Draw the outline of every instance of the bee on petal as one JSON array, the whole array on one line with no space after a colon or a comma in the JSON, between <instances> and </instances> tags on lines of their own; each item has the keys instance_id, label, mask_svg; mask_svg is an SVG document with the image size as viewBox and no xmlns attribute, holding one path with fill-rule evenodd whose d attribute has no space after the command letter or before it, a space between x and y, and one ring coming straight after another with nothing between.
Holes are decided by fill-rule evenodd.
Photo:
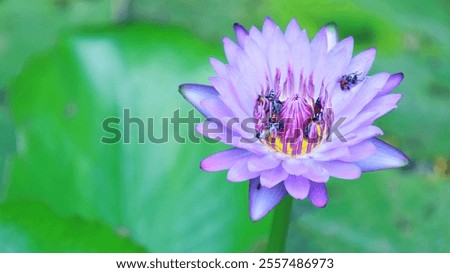
<instances>
[{"instance_id":1,"label":"bee on petal","mask_svg":"<svg viewBox=\"0 0 450 273\"><path fill-rule=\"evenodd\" d=\"M354 72L354 73L347 74L342 76L339 82L341 90L350 90L351 87L357 84L363 80L364 78L361 79L360 76L363 74L361 73Z\"/></svg>"}]
</instances>

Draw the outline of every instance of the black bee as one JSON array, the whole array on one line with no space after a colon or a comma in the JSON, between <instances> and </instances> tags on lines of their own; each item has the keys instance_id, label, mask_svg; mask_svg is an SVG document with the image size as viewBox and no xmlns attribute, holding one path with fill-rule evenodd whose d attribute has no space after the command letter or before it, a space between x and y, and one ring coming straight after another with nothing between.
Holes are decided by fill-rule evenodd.
<instances>
[{"instance_id":1,"label":"black bee","mask_svg":"<svg viewBox=\"0 0 450 273\"><path fill-rule=\"evenodd\" d=\"M314 114L314 116L310 119L314 122L320 122L322 119L323 114L324 113L321 112Z\"/></svg>"},{"instance_id":2,"label":"black bee","mask_svg":"<svg viewBox=\"0 0 450 273\"><path fill-rule=\"evenodd\" d=\"M275 102L275 99L272 103L272 110L274 113L278 113L281 112L282 106L282 104L280 100L276 100Z\"/></svg>"},{"instance_id":3,"label":"black bee","mask_svg":"<svg viewBox=\"0 0 450 273\"><path fill-rule=\"evenodd\" d=\"M279 121L275 122L269 122L269 125L264 128L261 132L257 132L255 136L259 139L264 139L270 136L276 137L279 131L283 130L284 126L285 125L281 122L277 122Z\"/></svg>"},{"instance_id":4,"label":"black bee","mask_svg":"<svg viewBox=\"0 0 450 273\"><path fill-rule=\"evenodd\" d=\"M271 123L270 126L269 130L270 134L274 134L279 131L283 129L284 126L283 123L279 122L274 122L276 123Z\"/></svg>"},{"instance_id":5,"label":"black bee","mask_svg":"<svg viewBox=\"0 0 450 273\"><path fill-rule=\"evenodd\" d=\"M269 136L269 130L267 129L262 130L264 131L258 132L257 132L255 136L256 136L256 138L260 139L264 139Z\"/></svg>"},{"instance_id":6,"label":"black bee","mask_svg":"<svg viewBox=\"0 0 450 273\"><path fill-rule=\"evenodd\" d=\"M281 111L282 105L281 101L277 99L276 100L276 95L274 91L272 90L271 90L268 95L264 97L270 104L272 112L278 113Z\"/></svg>"},{"instance_id":7,"label":"black bee","mask_svg":"<svg viewBox=\"0 0 450 273\"><path fill-rule=\"evenodd\" d=\"M345 75L343 75L339 81L341 90L350 90L351 86L356 84L362 81L363 80L358 77L362 75L362 73L359 73L355 72Z\"/></svg>"},{"instance_id":8,"label":"black bee","mask_svg":"<svg viewBox=\"0 0 450 273\"><path fill-rule=\"evenodd\" d=\"M257 105L256 103L255 109L257 109L257 106L262 106L263 108L267 108L265 107L268 106L270 102L269 101L266 97L259 95L257 101Z\"/></svg>"},{"instance_id":9,"label":"black bee","mask_svg":"<svg viewBox=\"0 0 450 273\"><path fill-rule=\"evenodd\" d=\"M312 119L313 122L317 122L322 120L322 114L323 116L322 109L322 103L320 99L321 98L317 98L317 99L314 105L314 114L311 119Z\"/></svg>"},{"instance_id":10,"label":"black bee","mask_svg":"<svg viewBox=\"0 0 450 273\"><path fill-rule=\"evenodd\" d=\"M313 138L310 134L313 127L311 126L317 126L318 124L318 123L314 121L310 121L304 129L304 137L308 139L308 142L312 143L316 143L318 141L318 137L320 137L316 131L316 135Z\"/></svg>"},{"instance_id":11,"label":"black bee","mask_svg":"<svg viewBox=\"0 0 450 273\"><path fill-rule=\"evenodd\" d=\"M275 91L271 90L267 96L259 95L257 101L258 105L262 105L265 110L265 116L268 120L263 121L265 124L264 128L259 132L257 132L255 136L259 139L263 139L272 136L276 136L279 131L283 130L284 124L279 121L279 115L282 109L283 104L277 97Z\"/></svg>"},{"instance_id":12,"label":"black bee","mask_svg":"<svg viewBox=\"0 0 450 273\"><path fill-rule=\"evenodd\" d=\"M313 109L314 109L314 113L311 118L308 118L304 124L306 124L303 131L306 138L309 138L309 134L311 129L312 124L320 124L322 121L323 116L322 105L320 98L316 98L318 99L315 101Z\"/></svg>"},{"instance_id":13,"label":"black bee","mask_svg":"<svg viewBox=\"0 0 450 273\"><path fill-rule=\"evenodd\" d=\"M317 98L316 102L314 104L314 113L317 113L322 112L322 104L320 98Z\"/></svg>"},{"instance_id":14,"label":"black bee","mask_svg":"<svg viewBox=\"0 0 450 273\"><path fill-rule=\"evenodd\" d=\"M275 93L272 89L267 97L266 95L266 98L270 101L274 101L275 97Z\"/></svg>"},{"instance_id":15,"label":"black bee","mask_svg":"<svg viewBox=\"0 0 450 273\"><path fill-rule=\"evenodd\" d=\"M303 131L304 132L304 136L305 138L309 138L309 134L311 129L312 122L308 122Z\"/></svg>"}]
</instances>

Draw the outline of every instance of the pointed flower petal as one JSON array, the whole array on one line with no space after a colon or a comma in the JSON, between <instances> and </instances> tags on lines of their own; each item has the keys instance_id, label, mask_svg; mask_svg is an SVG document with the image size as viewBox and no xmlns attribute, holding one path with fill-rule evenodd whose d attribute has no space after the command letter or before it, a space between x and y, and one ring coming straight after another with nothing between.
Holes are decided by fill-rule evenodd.
<instances>
[{"instance_id":1,"label":"pointed flower petal","mask_svg":"<svg viewBox=\"0 0 450 273\"><path fill-rule=\"evenodd\" d=\"M362 160L367 158L374 154L377 150L375 145L373 144L368 140L359 143L348 148L349 149L349 153L347 156L343 157L340 158L341 161L349 162L353 162Z\"/></svg>"},{"instance_id":2,"label":"pointed flower petal","mask_svg":"<svg viewBox=\"0 0 450 273\"><path fill-rule=\"evenodd\" d=\"M345 74L354 73L361 73L361 77L365 77L369 71L374 61L376 53L376 48L373 47L363 51L354 57L345 71Z\"/></svg>"},{"instance_id":3,"label":"pointed flower petal","mask_svg":"<svg viewBox=\"0 0 450 273\"><path fill-rule=\"evenodd\" d=\"M361 175L361 169L356 165L352 163L343 162L337 161L330 161L326 162L323 162L322 165L328 172L331 176L344 179L356 179L360 177Z\"/></svg>"},{"instance_id":4,"label":"pointed flower petal","mask_svg":"<svg viewBox=\"0 0 450 273\"><path fill-rule=\"evenodd\" d=\"M263 171L261 174L260 180L262 185L266 187L271 188L278 184L288 177L289 174L285 171L283 167L279 166L273 169Z\"/></svg>"},{"instance_id":5,"label":"pointed flower petal","mask_svg":"<svg viewBox=\"0 0 450 273\"><path fill-rule=\"evenodd\" d=\"M285 34L286 40L291 47L294 43L294 42L300 34L301 32L300 28L296 19L294 17L289 23L286 29Z\"/></svg>"},{"instance_id":6,"label":"pointed flower petal","mask_svg":"<svg viewBox=\"0 0 450 273\"><path fill-rule=\"evenodd\" d=\"M219 94L212 86L197 84L183 84L179 86L179 91L187 101L191 103L201 114L207 118L212 117L210 113L206 110L204 106L201 105L201 100L209 98L218 98Z\"/></svg>"},{"instance_id":7,"label":"pointed flower petal","mask_svg":"<svg viewBox=\"0 0 450 273\"><path fill-rule=\"evenodd\" d=\"M327 33L326 31L327 37L327 51L329 51L336 45L338 41L338 37L336 25L334 24L328 24L327 27Z\"/></svg>"},{"instance_id":8,"label":"pointed flower petal","mask_svg":"<svg viewBox=\"0 0 450 273\"><path fill-rule=\"evenodd\" d=\"M230 168L239 160L246 157L248 157L253 154L247 150L236 148L231 149L222 151L212 155L202 160L200 166L202 170L210 172L225 170Z\"/></svg>"},{"instance_id":9,"label":"pointed flower petal","mask_svg":"<svg viewBox=\"0 0 450 273\"><path fill-rule=\"evenodd\" d=\"M255 178L250 180L249 191L249 211L250 217L252 221L258 221L262 219L266 215L284 198L287 192L283 183L280 183L274 187L270 188L265 187L261 185L259 178Z\"/></svg>"},{"instance_id":10,"label":"pointed flower petal","mask_svg":"<svg viewBox=\"0 0 450 273\"><path fill-rule=\"evenodd\" d=\"M380 95L386 94L388 93L396 87L402 82L404 78L404 74L402 73L398 73L390 76L388 80L382 90L379 94Z\"/></svg>"},{"instance_id":11,"label":"pointed flower petal","mask_svg":"<svg viewBox=\"0 0 450 273\"><path fill-rule=\"evenodd\" d=\"M297 199L305 199L308 195L310 187L310 181L302 176L298 176L290 175L284 182L284 184L288 193L293 197Z\"/></svg>"},{"instance_id":12,"label":"pointed flower petal","mask_svg":"<svg viewBox=\"0 0 450 273\"><path fill-rule=\"evenodd\" d=\"M244 157L238 161L234 164L233 165L228 172L227 177L228 180L232 182L240 182L254 178L258 176L259 176L259 172L253 172L248 169L248 161L250 157Z\"/></svg>"},{"instance_id":13,"label":"pointed flower petal","mask_svg":"<svg viewBox=\"0 0 450 273\"><path fill-rule=\"evenodd\" d=\"M247 30L241 25L237 23L234 24L234 28L236 35L236 36L238 43L241 47L243 47L245 39L248 35L249 34Z\"/></svg>"},{"instance_id":14,"label":"pointed flower petal","mask_svg":"<svg viewBox=\"0 0 450 273\"><path fill-rule=\"evenodd\" d=\"M324 57L325 55L328 51L328 40L329 26L325 26L315 35L311 42L311 48L313 56L317 58Z\"/></svg>"},{"instance_id":15,"label":"pointed flower petal","mask_svg":"<svg viewBox=\"0 0 450 273\"><path fill-rule=\"evenodd\" d=\"M267 40L271 39L274 32L277 27L278 29L278 27L275 23L270 17L266 17L266 18L263 25L262 29L262 33Z\"/></svg>"},{"instance_id":16,"label":"pointed flower petal","mask_svg":"<svg viewBox=\"0 0 450 273\"><path fill-rule=\"evenodd\" d=\"M325 67L321 68L322 69L328 70L328 75L325 80L325 86L331 85L332 86L338 84L340 78L344 73L344 69L347 67L351 60L353 50L353 46L354 42L353 37L350 36L336 44L329 52L327 57L327 61ZM331 71L329 67L334 67Z\"/></svg>"},{"instance_id":17,"label":"pointed flower petal","mask_svg":"<svg viewBox=\"0 0 450 273\"><path fill-rule=\"evenodd\" d=\"M282 161L282 165L283 167L289 174L298 176L306 172L307 171L307 167L303 164L301 160L290 159Z\"/></svg>"},{"instance_id":18,"label":"pointed flower petal","mask_svg":"<svg viewBox=\"0 0 450 273\"><path fill-rule=\"evenodd\" d=\"M249 160L248 163L249 170L256 172L275 168L276 167L281 163L281 161L275 158L272 154L267 154L269 155L259 157L255 157Z\"/></svg>"},{"instance_id":19,"label":"pointed flower petal","mask_svg":"<svg viewBox=\"0 0 450 273\"><path fill-rule=\"evenodd\" d=\"M310 199L314 206L321 208L325 207L327 205L328 201L328 197L327 190L325 184L321 183L316 183L311 181L310 184L310 189L308 194L308 198Z\"/></svg>"},{"instance_id":20,"label":"pointed flower petal","mask_svg":"<svg viewBox=\"0 0 450 273\"><path fill-rule=\"evenodd\" d=\"M406 166L408 164L409 160L407 156L399 150L392 146L381 140L376 138L373 138L369 140L376 146L377 150L375 154L363 160L354 163L360 167L362 171L373 171L392 168L397 168Z\"/></svg>"},{"instance_id":21,"label":"pointed flower petal","mask_svg":"<svg viewBox=\"0 0 450 273\"><path fill-rule=\"evenodd\" d=\"M320 163L310 160L309 161L305 161L305 165L307 166L307 171L303 174L301 175L308 179L315 182L326 182L329 180L329 176L330 176L327 170L320 165Z\"/></svg>"}]
</instances>

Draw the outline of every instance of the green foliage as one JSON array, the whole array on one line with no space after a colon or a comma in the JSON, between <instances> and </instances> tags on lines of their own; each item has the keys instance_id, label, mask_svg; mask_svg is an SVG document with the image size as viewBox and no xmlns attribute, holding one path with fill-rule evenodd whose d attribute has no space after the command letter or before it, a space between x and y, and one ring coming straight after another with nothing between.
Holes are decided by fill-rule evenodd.
<instances>
[{"instance_id":1,"label":"green foliage","mask_svg":"<svg viewBox=\"0 0 450 273\"><path fill-rule=\"evenodd\" d=\"M47 207L40 203L24 202L19 202L15 203L9 203L0 205L0 252L145 252L143 248L130 241L127 234L121 234L120 230L115 231L108 227L97 222L89 222L79 217L60 217L56 215Z\"/></svg>"},{"instance_id":2,"label":"green foliage","mask_svg":"<svg viewBox=\"0 0 450 273\"><path fill-rule=\"evenodd\" d=\"M450 206L448 199L450 192L448 180L430 175L416 175L394 170L388 171L364 174L358 181L347 181L335 179L328 182L330 197L330 201L325 209L318 209L303 203L296 206L288 242L290 251L299 252L450 252L450 236L448 232L450 225L447 217Z\"/></svg>"},{"instance_id":3,"label":"green foliage","mask_svg":"<svg viewBox=\"0 0 450 273\"><path fill-rule=\"evenodd\" d=\"M14 127L12 122L10 116L8 109L4 106L0 106L0 166L0 198L3 196L3 192L1 190L4 186L5 179L8 175L9 165L9 159L11 155L14 151L15 142L14 131Z\"/></svg>"},{"instance_id":4,"label":"green foliage","mask_svg":"<svg viewBox=\"0 0 450 273\"><path fill-rule=\"evenodd\" d=\"M52 53L37 59L27 67L11 88L11 105L18 132L18 150L11 172L11 183L6 200L30 199L43 201L61 215L79 215L87 219L101 221L117 229L126 230L135 241L154 251L250 251L267 237L270 219L254 225L248 219L247 182L240 185L228 185L223 174L209 175L199 170L198 165L201 159L221 147L189 143L183 144L174 142L171 130L169 142L162 144L139 144L137 138L131 138L131 144L104 144L99 141L108 134L102 130L102 121L110 116L122 118L120 126L124 126L123 109L131 109L131 116L155 119L154 136L162 136L161 118L171 118L175 109L180 109L181 116L186 116L190 107L177 92L178 83L204 81L211 72L207 60L216 50L175 29L140 25L109 30L87 32L67 37ZM131 135L138 136L136 123Z\"/></svg>"},{"instance_id":5,"label":"green foliage","mask_svg":"<svg viewBox=\"0 0 450 273\"><path fill-rule=\"evenodd\" d=\"M111 21L110 1L104 0L41 0L37 1L17 0L2 0L0 4L0 86L3 87L10 81L13 76L17 75L27 59L34 54L50 48L55 43L58 32L76 26L105 24Z\"/></svg>"}]
</instances>

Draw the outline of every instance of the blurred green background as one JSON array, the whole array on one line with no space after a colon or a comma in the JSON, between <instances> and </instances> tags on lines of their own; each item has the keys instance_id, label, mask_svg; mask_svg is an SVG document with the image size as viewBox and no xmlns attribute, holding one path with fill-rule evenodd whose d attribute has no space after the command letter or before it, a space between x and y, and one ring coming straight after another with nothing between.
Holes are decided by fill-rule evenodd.
<instances>
[{"instance_id":1,"label":"blurred green background","mask_svg":"<svg viewBox=\"0 0 450 273\"><path fill-rule=\"evenodd\" d=\"M213 72L209 64L209 56L224 60L221 40L223 36L233 37L233 22L260 27L265 17L270 15L283 29L294 16L311 36L326 23L336 22L341 39L349 35L354 35L356 52L372 46L378 47L377 56L372 72L405 72L405 80L394 92L405 94L398 108L378 122L385 133L383 138L403 150L411 159L411 164L403 169L364 174L361 179L354 181L332 180L328 183L330 200L326 209L315 209L309 201L295 202L287 244L287 252L450 252L450 238L449 120L450 112L450 2L445 0L357 1L230 0L226 1L185 0L169 1L119 0L114 1L94 0L0 0L0 252L248 252L264 250L270 230L272 214L256 225L248 219L247 184L227 184L225 173L204 173L198 167L200 159L226 146L204 142L180 144L171 139L167 144L138 144L134 133L132 144L101 144L102 122L107 117L121 117L124 108L130 108L132 116L144 118L154 117L156 136L161 133L160 117L171 117L177 108L184 117L192 107L178 94L178 85L185 82L207 83ZM189 128L181 128L185 137Z\"/></svg>"}]
</instances>

